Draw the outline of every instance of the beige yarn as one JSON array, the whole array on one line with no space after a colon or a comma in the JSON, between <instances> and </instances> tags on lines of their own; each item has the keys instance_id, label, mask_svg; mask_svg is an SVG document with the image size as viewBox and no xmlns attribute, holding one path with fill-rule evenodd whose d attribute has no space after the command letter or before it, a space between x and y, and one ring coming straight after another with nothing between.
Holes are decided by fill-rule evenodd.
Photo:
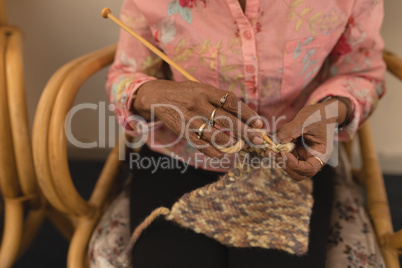
<instances>
[{"instance_id":1,"label":"beige yarn","mask_svg":"<svg viewBox=\"0 0 402 268\"><path fill-rule=\"evenodd\" d=\"M272 145L268 143L264 143L264 148L269 149L276 153L285 152L291 152L294 148L295 147L294 143L288 143L284 144ZM240 151L241 151L245 144L245 142L244 141L240 139L234 146L230 147L221 147L217 146L216 148L225 153L229 154L236 153Z\"/></svg>"}]
</instances>

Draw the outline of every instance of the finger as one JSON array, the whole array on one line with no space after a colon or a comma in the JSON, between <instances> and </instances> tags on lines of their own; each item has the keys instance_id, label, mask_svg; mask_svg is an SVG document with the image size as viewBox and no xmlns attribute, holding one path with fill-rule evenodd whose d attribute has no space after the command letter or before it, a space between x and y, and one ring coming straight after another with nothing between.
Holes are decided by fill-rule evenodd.
<instances>
[{"instance_id":1,"label":"finger","mask_svg":"<svg viewBox=\"0 0 402 268\"><path fill-rule=\"evenodd\" d=\"M296 139L302 135L302 130L300 125L295 121L291 121L283 125L278 131L275 135L275 138L278 143L286 143L291 142Z\"/></svg>"},{"instance_id":2,"label":"finger","mask_svg":"<svg viewBox=\"0 0 402 268\"><path fill-rule=\"evenodd\" d=\"M211 94L209 94L209 100L215 107L220 107L229 112L239 117L242 121L251 126L255 128L263 128L263 122L258 114L238 98L234 93L227 91L213 89L215 90L211 90ZM220 101L228 93L225 103L222 107Z\"/></svg>"},{"instance_id":3,"label":"finger","mask_svg":"<svg viewBox=\"0 0 402 268\"><path fill-rule=\"evenodd\" d=\"M245 140L256 145L260 145L263 143L262 134L258 131L257 131L250 127L245 124L232 114L220 108L218 108L215 112L214 120L217 125L231 132L236 138ZM206 119L210 120L212 112L217 108L209 104L207 105L200 105L197 112L203 115Z\"/></svg>"},{"instance_id":4,"label":"finger","mask_svg":"<svg viewBox=\"0 0 402 268\"><path fill-rule=\"evenodd\" d=\"M297 181L301 181L307 179L311 178L310 177L301 175L298 173L294 171L289 169L285 169L285 172L293 179Z\"/></svg>"},{"instance_id":5,"label":"finger","mask_svg":"<svg viewBox=\"0 0 402 268\"><path fill-rule=\"evenodd\" d=\"M283 166L283 168L288 175L293 179L299 181L309 178L309 177L302 175L289 168L288 167L288 163L287 161L289 160L287 155L285 153L281 153L282 161L282 162L286 163Z\"/></svg>"},{"instance_id":6,"label":"finger","mask_svg":"<svg viewBox=\"0 0 402 268\"><path fill-rule=\"evenodd\" d=\"M187 140L198 150L204 154L210 157L215 158L223 158L225 154L214 147L207 141L203 139L198 139L198 135L197 135L194 133L189 133L188 138Z\"/></svg>"},{"instance_id":7,"label":"finger","mask_svg":"<svg viewBox=\"0 0 402 268\"><path fill-rule=\"evenodd\" d=\"M285 170L289 173L298 175L298 177L308 177L310 178L317 174L321 169L322 168L320 163L317 159L312 156L304 160L297 159L293 154L289 153L283 153L281 154L285 156L286 161L286 165Z\"/></svg>"},{"instance_id":8,"label":"finger","mask_svg":"<svg viewBox=\"0 0 402 268\"><path fill-rule=\"evenodd\" d=\"M210 126L208 130L203 137L211 144L216 148L220 147L224 147L226 148L231 147L235 145L237 141L238 140L231 136L220 130Z\"/></svg>"},{"instance_id":9,"label":"finger","mask_svg":"<svg viewBox=\"0 0 402 268\"><path fill-rule=\"evenodd\" d=\"M216 114L215 121L217 125L228 131L232 134L239 139L244 139L247 143L257 145L261 145L263 142L263 138L261 133L248 126L241 121L233 115L229 113L222 109L217 109Z\"/></svg>"},{"instance_id":10,"label":"finger","mask_svg":"<svg viewBox=\"0 0 402 268\"><path fill-rule=\"evenodd\" d=\"M207 124L202 130L201 135L202 139L203 139L209 142L212 146L217 147L230 147L234 145L237 141L235 138L230 136L224 132L214 127ZM203 120L198 118L194 119L195 117L191 118L188 122L189 127L188 132L191 132L197 135L197 139L198 138L200 127L205 123L207 123Z\"/></svg>"},{"instance_id":11,"label":"finger","mask_svg":"<svg viewBox=\"0 0 402 268\"><path fill-rule=\"evenodd\" d=\"M287 169L287 156L283 154L279 154L267 152L267 156L272 158L275 162L276 163L276 167L279 168L283 169L292 179L299 181L309 178L309 177L302 175L290 169Z\"/></svg>"}]
</instances>

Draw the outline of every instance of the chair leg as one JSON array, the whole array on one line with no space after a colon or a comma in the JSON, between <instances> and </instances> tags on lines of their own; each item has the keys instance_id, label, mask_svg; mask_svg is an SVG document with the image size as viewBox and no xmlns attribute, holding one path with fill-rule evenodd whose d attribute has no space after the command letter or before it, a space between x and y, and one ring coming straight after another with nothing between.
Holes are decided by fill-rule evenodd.
<instances>
[{"instance_id":1,"label":"chair leg","mask_svg":"<svg viewBox=\"0 0 402 268\"><path fill-rule=\"evenodd\" d=\"M367 193L367 205L369 213L373 221L373 224L384 260L387 267L392 268L400 268L397 251L395 249L389 248L384 244L384 238L393 233L393 230L390 211L386 193L384 181L379 163L377 154L375 150L373 137L371 131L369 121L366 121L359 132L359 140L363 164L366 191Z\"/></svg>"},{"instance_id":2,"label":"chair leg","mask_svg":"<svg viewBox=\"0 0 402 268\"><path fill-rule=\"evenodd\" d=\"M18 200L6 199L4 204L4 217L5 219L3 233L3 237L0 250L0 268L6 268L11 267L14 263L18 256L22 238L24 213L23 207L23 203Z\"/></svg>"},{"instance_id":3,"label":"chair leg","mask_svg":"<svg viewBox=\"0 0 402 268\"><path fill-rule=\"evenodd\" d=\"M67 268L86 268L89 266L88 261L87 251L90 238L97 222L98 217L94 217L91 219L82 219L78 225L71 240L67 258Z\"/></svg>"},{"instance_id":4,"label":"chair leg","mask_svg":"<svg viewBox=\"0 0 402 268\"><path fill-rule=\"evenodd\" d=\"M386 235L384 240L385 240L386 247L389 248L393 249L398 250L398 251L402 249L402 230L398 230L400 231L390 234Z\"/></svg>"},{"instance_id":5,"label":"chair leg","mask_svg":"<svg viewBox=\"0 0 402 268\"><path fill-rule=\"evenodd\" d=\"M46 212L46 207L47 206L43 205L37 209L32 209L29 211L25 221L22 239L20 249L18 254L18 258L22 256L26 251L32 243L32 242L35 238L39 230L42 225L45 218Z\"/></svg>"}]
</instances>

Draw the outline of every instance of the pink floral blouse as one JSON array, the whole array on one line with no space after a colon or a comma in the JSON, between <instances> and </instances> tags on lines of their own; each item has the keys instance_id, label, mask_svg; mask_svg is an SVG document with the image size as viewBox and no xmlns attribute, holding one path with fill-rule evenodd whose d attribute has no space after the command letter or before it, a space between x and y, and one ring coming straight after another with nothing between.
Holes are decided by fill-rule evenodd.
<instances>
[{"instance_id":1,"label":"pink floral blouse","mask_svg":"<svg viewBox=\"0 0 402 268\"><path fill-rule=\"evenodd\" d=\"M270 122L276 122L276 130L285 123L291 121L303 106L317 102L325 97L334 95L346 97L352 101L354 114L350 122L339 134L339 140L347 140L354 134L365 119L371 114L379 99L384 93L384 79L385 65L382 60L383 41L379 33L383 16L383 0L247 0L245 13L237 0L161 0L155 1L125 0L122 8L121 19L139 34L164 51L167 55L201 82L222 89L232 91L249 106ZM142 84L154 79L160 67L159 58L126 32L121 31L116 58L108 73L107 90L111 103L115 104L118 120L132 136L141 134L137 124L127 123L127 118L134 115L132 108L133 95ZM218 170L202 161L207 159L197 154L197 150L184 140L171 145L178 137L161 122L156 121L147 124L153 134L148 136L147 144L154 150L166 154L173 154L193 165L208 169ZM186 81L184 77L176 71L172 70L175 81Z\"/></svg>"}]
</instances>

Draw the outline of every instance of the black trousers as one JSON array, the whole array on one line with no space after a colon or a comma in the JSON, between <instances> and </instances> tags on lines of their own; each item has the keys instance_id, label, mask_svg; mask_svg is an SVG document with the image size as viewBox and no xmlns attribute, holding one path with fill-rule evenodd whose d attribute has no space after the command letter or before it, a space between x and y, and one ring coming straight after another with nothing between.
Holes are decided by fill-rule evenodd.
<instances>
[{"instance_id":1,"label":"black trousers","mask_svg":"<svg viewBox=\"0 0 402 268\"><path fill-rule=\"evenodd\" d=\"M326 252L327 237L331 207L333 198L333 189L332 180L334 173L331 168L326 167L313 178L314 184L313 196L315 201L310 224L310 241L308 253L300 257L278 250L255 248L238 248L225 246L206 236L181 227L175 223L161 218L156 219L141 235L134 247L132 253L133 268L157 268L164 267L185 268L189 267L196 268L200 267L217 268L228 267L232 268L267 267L289 267L293 268L306 267L324 267ZM157 164L159 159L168 157L152 151L144 146L140 153L141 159L148 158L148 161L132 163L133 179L131 185L131 202L130 209L132 230L153 210L158 207L163 206L170 208L183 194L199 187L217 180L219 173L197 169L190 167L182 174L185 167L157 169L153 166L146 168L152 160ZM140 159L136 156L132 159Z\"/></svg>"}]
</instances>

